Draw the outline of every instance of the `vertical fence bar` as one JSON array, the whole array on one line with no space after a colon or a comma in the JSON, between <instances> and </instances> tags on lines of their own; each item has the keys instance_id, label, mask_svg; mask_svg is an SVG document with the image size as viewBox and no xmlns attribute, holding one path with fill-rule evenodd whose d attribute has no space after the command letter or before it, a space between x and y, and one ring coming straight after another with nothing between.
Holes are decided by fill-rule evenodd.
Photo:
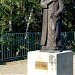
<instances>
[{"instance_id":1,"label":"vertical fence bar","mask_svg":"<svg viewBox=\"0 0 75 75\"><path fill-rule=\"evenodd\" d=\"M37 39L36 44L36 51L38 48L38 32L36 35L36 41Z\"/></svg>"},{"instance_id":2,"label":"vertical fence bar","mask_svg":"<svg viewBox=\"0 0 75 75\"><path fill-rule=\"evenodd\" d=\"M24 56L24 36L23 38L24 34L22 32L21 36L22 38L21 42L22 46L22 56Z\"/></svg>"},{"instance_id":3,"label":"vertical fence bar","mask_svg":"<svg viewBox=\"0 0 75 75\"><path fill-rule=\"evenodd\" d=\"M18 44L19 50L19 56L21 56L21 47L20 49L21 45L21 36L20 38L21 34L17 33L19 34L19 39L18 37L19 41L19 46Z\"/></svg>"},{"instance_id":4,"label":"vertical fence bar","mask_svg":"<svg viewBox=\"0 0 75 75\"><path fill-rule=\"evenodd\" d=\"M12 50L13 46L12 48L13 43L14 39L13 41L13 35L15 34L11 33L11 40L10 45L11 43L10 50L10 57L14 57L12 56L12 52L13 48Z\"/></svg>"},{"instance_id":5,"label":"vertical fence bar","mask_svg":"<svg viewBox=\"0 0 75 75\"><path fill-rule=\"evenodd\" d=\"M19 52L19 33L17 36L17 42L18 54Z\"/></svg>"},{"instance_id":6,"label":"vertical fence bar","mask_svg":"<svg viewBox=\"0 0 75 75\"><path fill-rule=\"evenodd\" d=\"M31 34L29 32L29 50L27 51L31 51Z\"/></svg>"},{"instance_id":7,"label":"vertical fence bar","mask_svg":"<svg viewBox=\"0 0 75 75\"><path fill-rule=\"evenodd\" d=\"M1 51L2 55L1 53L2 57L1 55L1 61L3 61L3 44L1 44Z\"/></svg>"},{"instance_id":8,"label":"vertical fence bar","mask_svg":"<svg viewBox=\"0 0 75 75\"><path fill-rule=\"evenodd\" d=\"M16 43L15 46L16 44L16 48L17 50L18 44L18 37L17 39L18 35L19 34L15 34L15 39ZM15 57L16 55L16 51L15 52Z\"/></svg>"},{"instance_id":9,"label":"vertical fence bar","mask_svg":"<svg viewBox=\"0 0 75 75\"><path fill-rule=\"evenodd\" d=\"M23 40L22 40L24 47L24 56L25 54L25 47L26 49L25 44L25 33L23 36Z\"/></svg>"},{"instance_id":10,"label":"vertical fence bar","mask_svg":"<svg viewBox=\"0 0 75 75\"><path fill-rule=\"evenodd\" d=\"M8 58L10 58L10 54L11 46L11 33L7 33L9 34L9 45L8 54Z\"/></svg>"},{"instance_id":11,"label":"vertical fence bar","mask_svg":"<svg viewBox=\"0 0 75 75\"><path fill-rule=\"evenodd\" d=\"M21 34L21 43L22 49L21 56L25 56L23 54L23 47L24 47L23 43L22 39L23 41L23 34Z\"/></svg>"},{"instance_id":12,"label":"vertical fence bar","mask_svg":"<svg viewBox=\"0 0 75 75\"><path fill-rule=\"evenodd\" d=\"M36 36L36 32L34 37L35 37L34 43L35 41L35 49L33 50L36 50L36 45L37 47L36 40L37 42Z\"/></svg>"},{"instance_id":13,"label":"vertical fence bar","mask_svg":"<svg viewBox=\"0 0 75 75\"><path fill-rule=\"evenodd\" d=\"M27 33L28 37L27 46L28 51L29 49L29 44L30 46L29 41L30 37L28 36L31 34Z\"/></svg>"},{"instance_id":14,"label":"vertical fence bar","mask_svg":"<svg viewBox=\"0 0 75 75\"><path fill-rule=\"evenodd\" d=\"M5 49L6 51L6 45L4 45L3 48L3 59L6 58L6 54Z\"/></svg>"},{"instance_id":15,"label":"vertical fence bar","mask_svg":"<svg viewBox=\"0 0 75 75\"><path fill-rule=\"evenodd\" d=\"M3 34L1 32L1 61L3 61Z\"/></svg>"},{"instance_id":16,"label":"vertical fence bar","mask_svg":"<svg viewBox=\"0 0 75 75\"><path fill-rule=\"evenodd\" d=\"M26 52L26 50L30 51L29 50L27 46L28 42L28 33L25 33L24 36L24 48L25 46L24 51L24 55L28 54Z\"/></svg>"},{"instance_id":17,"label":"vertical fence bar","mask_svg":"<svg viewBox=\"0 0 75 75\"><path fill-rule=\"evenodd\" d=\"M10 35L11 34L7 33L8 39L9 39L7 48L6 53L7 51L7 57L5 58L8 58L8 53L9 45L10 41L9 43L10 39L9 38Z\"/></svg>"}]
</instances>

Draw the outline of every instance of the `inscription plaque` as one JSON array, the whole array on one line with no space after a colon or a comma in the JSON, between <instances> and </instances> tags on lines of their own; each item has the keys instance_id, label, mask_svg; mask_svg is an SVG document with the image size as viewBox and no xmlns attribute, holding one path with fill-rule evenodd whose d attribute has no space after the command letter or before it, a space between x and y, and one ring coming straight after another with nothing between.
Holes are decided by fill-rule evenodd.
<instances>
[{"instance_id":1,"label":"inscription plaque","mask_svg":"<svg viewBox=\"0 0 75 75\"><path fill-rule=\"evenodd\" d=\"M35 69L39 69L48 70L48 63L47 62L43 62L35 61Z\"/></svg>"}]
</instances>

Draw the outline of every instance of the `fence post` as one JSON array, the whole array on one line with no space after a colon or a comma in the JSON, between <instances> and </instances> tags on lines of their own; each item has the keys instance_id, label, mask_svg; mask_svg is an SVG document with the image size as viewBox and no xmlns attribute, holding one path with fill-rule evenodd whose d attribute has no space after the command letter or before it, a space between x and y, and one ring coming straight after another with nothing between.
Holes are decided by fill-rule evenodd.
<instances>
[{"instance_id":1,"label":"fence post","mask_svg":"<svg viewBox=\"0 0 75 75\"><path fill-rule=\"evenodd\" d=\"M1 61L3 61L3 34L1 32Z\"/></svg>"},{"instance_id":2,"label":"fence post","mask_svg":"<svg viewBox=\"0 0 75 75\"><path fill-rule=\"evenodd\" d=\"M3 44L1 44L1 61L3 61Z\"/></svg>"},{"instance_id":3,"label":"fence post","mask_svg":"<svg viewBox=\"0 0 75 75\"><path fill-rule=\"evenodd\" d=\"M28 47L28 53L30 49L29 47L30 43L29 45L29 40L30 36L29 38L29 33L30 32L26 33L28 37L28 45L27 43Z\"/></svg>"}]
</instances>

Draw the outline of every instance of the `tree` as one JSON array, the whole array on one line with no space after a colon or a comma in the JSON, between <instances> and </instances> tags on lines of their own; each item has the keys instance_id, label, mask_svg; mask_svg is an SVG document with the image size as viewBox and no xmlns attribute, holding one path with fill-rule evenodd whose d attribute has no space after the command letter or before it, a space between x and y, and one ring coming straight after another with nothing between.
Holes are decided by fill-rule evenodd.
<instances>
[{"instance_id":1,"label":"tree","mask_svg":"<svg viewBox=\"0 0 75 75\"><path fill-rule=\"evenodd\" d=\"M28 32L29 31L34 31L32 30L37 31L39 30L40 31L39 27L40 29L41 27L42 26L38 24L40 24L39 20L40 22L39 18L41 18L41 12L40 14L41 10L39 3L39 0L0 0L0 8L1 6L0 11L0 29L1 31L0 32L6 31L21 32L26 32L27 26L27 24L30 20L30 23L28 24L30 24ZM29 21L30 15L31 13L31 18Z\"/></svg>"},{"instance_id":2,"label":"tree","mask_svg":"<svg viewBox=\"0 0 75 75\"><path fill-rule=\"evenodd\" d=\"M24 32L28 31L31 32L38 32L36 31L40 32L42 28L42 9L40 5L40 0L0 0L0 32L8 31L17 32ZM62 31L74 31L75 29L75 19L74 21L75 15L75 1L73 0L64 0L65 9L63 13L63 17L62 15L63 20Z\"/></svg>"},{"instance_id":3,"label":"tree","mask_svg":"<svg viewBox=\"0 0 75 75\"><path fill-rule=\"evenodd\" d=\"M75 10L74 5L75 1L73 0L64 0L65 9L63 13L63 17L62 15L63 19L63 22L62 31L74 31L75 29L75 25L74 27L75 23L75 18L74 20L75 16Z\"/></svg>"},{"instance_id":4,"label":"tree","mask_svg":"<svg viewBox=\"0 0 75 75\"><path fill-rule=\"evenodd\" d=\"M30 24L29 29L30 32L35 31L41 31L41 29L42 17L41 18L42 14L41 12L40 1L39 0L27 0L25 3L25 7L26 9L25 14L27 21L28 21L31 15L31 18L29 24ZM27 22L27 23L28 23L29 22Z\"/></svg>"}]
</instances>

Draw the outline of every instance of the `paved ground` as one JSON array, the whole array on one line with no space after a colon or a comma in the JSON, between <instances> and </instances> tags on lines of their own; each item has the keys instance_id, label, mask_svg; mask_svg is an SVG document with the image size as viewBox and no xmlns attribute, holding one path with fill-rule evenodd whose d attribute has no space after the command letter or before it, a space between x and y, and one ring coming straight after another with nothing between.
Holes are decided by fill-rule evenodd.
<instances>
[{"instance_id":1,"label":"paved ground","mask_svg":"<svg viewBox=\"0 0 75 75\"><path fill-rule=\"evenodd\" d=\"M27 75L27 60L18 60L20 61L16 61L4 63L0 65L0 75Z\"/></svg>"},{"instance_id":2,"label":"paved ground","mask_svg":"<svg viewBox=\"0 0 75 75\"><path fill-rule=\"evenodd\" d=\"M27 60L20 60L18 61L9 62L1 64L0 65L0 75L27 75ZM73 75L75 75L75 56L74 54L73 63Z\"/></svg>"}]
</instances>

